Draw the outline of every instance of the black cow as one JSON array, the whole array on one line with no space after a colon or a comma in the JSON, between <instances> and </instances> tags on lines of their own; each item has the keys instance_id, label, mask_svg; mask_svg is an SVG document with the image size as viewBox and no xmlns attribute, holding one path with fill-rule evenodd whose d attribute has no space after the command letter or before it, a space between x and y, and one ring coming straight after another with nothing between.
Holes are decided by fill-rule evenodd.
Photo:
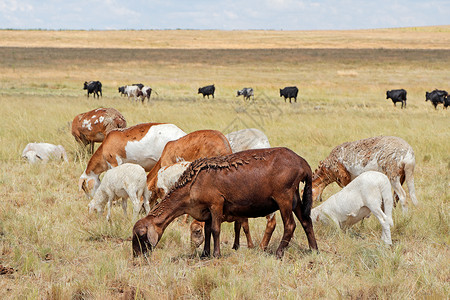
<instances>
[{"instance_id":1,"label":"black cow","mask_svg":"<svg viewBox=\"0 0 450 300\"><path fill-rule=\"evenodd\" d=\"M214 85L207 85L209 86L202 87L198 89L198 94L203 94L203 99L207 95L209 100L209 95L212 95L213 99L214 97L215 88Z\"/></svg>"},{"instance_id":2,"label":"black cow","mask_svg":"<svg viewBox=\"0 0 450 300\"><path fill-rule=\"evenodd\" d=\"M88 98L90 93L94 94L94 99L95 97L96 94L98 99L99 97L99 92L101 97L102 95L102 85L100 81L90 81L84 83L84 90L87 90L87 96Z\"/></svg>"},{"instance_id":3,"label":"black cow","mask_svg":"<svg viewBox=\"0 0 450 300\"><path fill-rule=\"evenodd\" d=\"M448 103L448 93L444 90L440 90L436 89L431 92L426 92L426 100L424 101L430 101L436 109L438 104L442 103L444 104L444 108L447 108L449 104Z\"/></svg>"},{"instance_id":4,"label":"black cow","mask_svg":"<svg viewBox=\"0 0 450 300\"><path fill-rule=\"evenodd\" d=\"M254 93L252 88L244 88L241 90L239 90L238 89L236 98L237 97L243 94L244 100L249 100L252 96L254 100Z\"/></svg>"},{"instance_id":5,"label":"black cow","mask_svg":"<svg viewBox=\"0 0 450 300\"><path fill-rule=\"evenodd\" d=\"M291 86L293 87L286 87L282 89L280 89L280 97L282 97L283 96L286 103L286 99L289 98L291 104L291 98L294 98L295 102L297 102L298 88L295 86Z\"/></svg>"},{"instance_id":6,"label":"black cow","mask_svg":"<svg viewBox=\"0 0 450 300\"><path fill-rule=\"evenodd\" d=\"M397 89L395 90L391 90L386 92L386 99L388 99L390 98L394 104L394 106L396 106L396 102L401 102L402 104L401 108L405 107L406 109L407 91L404 89Z\"/></svg>"}]
</instances>

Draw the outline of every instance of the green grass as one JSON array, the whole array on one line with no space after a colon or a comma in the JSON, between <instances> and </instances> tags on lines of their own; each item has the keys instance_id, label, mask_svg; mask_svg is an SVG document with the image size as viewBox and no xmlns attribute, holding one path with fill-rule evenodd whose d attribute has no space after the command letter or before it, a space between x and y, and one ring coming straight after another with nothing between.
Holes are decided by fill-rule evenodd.
<instances>
[{"instance_id":1,"label":"green grass","mask_svg":"<svg viewBox=\"0 0 450 300\"><path fill-rule=\"evenodd\" d=\"M2 113L0 132L0 265L16 269L13 275L0 275L1 298L103 299L110 298L216 299L299 298L397 298L404 299L428 297L447 298L450 292L449 243L450 155L449 111L434 108L423 100L425 92L437 88L448 89L450 50L331 49L187 50L12 48L0 48L0 109ZM394 211L393 246L389 248L380 242L381 228L376 219L372 217L344 232L321 224L315 227L320 254L308 253L305 235L299 224L283 260L276 260L274 254L282 235L282 223L280 218L267 253L245 247L245 237L241 238L242 247L237 251L232 250L233 224L223 223L221 238L222 258L204 260L190 250L188 226L178 221L173 222L148 260L133 260L131 256L131 213L124 219L120 205L113 208L111 225L104 216L88 215L88 200L77 189L77 182L89 159L70 134L69 125L75 115L98 107L114 107L124 115L129 125L145 122L171 122L188 132L209 128L227 132L249 127L261 128L267 135L272 145L289 147L307 160L313 169L337 144L377 135L396 135L412 144L416 157L415 184L420 206L410 208L409 214L403 215L399 206ZM69 154L69 163L52 162L46 165L28 165L19 156L27 143L42 141L63 145ZM149 83L158 93L149 104L134 103L118 95L117 86L136 82ZM408 90L408 107L402 110L384 97L386 89L401 87ZM102 80L105 96L99 100L85 97L81 83L91 79ZM287 104L279 97L278 88L295 84L300 88L298 104ZM217 99L205 100L195 93L198 87L215 82L217 89ZM256 101L250 105L235 97L236 90L251 85L255 90ZM249 220L255 244L261 240L265 226L265 218ZM324 200L339 189L335 184L325 189Z\"/></svg>"}]
</instances>

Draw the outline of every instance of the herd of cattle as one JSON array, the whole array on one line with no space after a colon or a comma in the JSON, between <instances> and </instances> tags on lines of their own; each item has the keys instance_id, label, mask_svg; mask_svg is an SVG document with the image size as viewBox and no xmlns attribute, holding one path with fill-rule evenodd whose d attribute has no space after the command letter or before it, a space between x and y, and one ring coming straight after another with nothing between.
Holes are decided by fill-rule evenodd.
<instances>
[{"instance_id":1,"label":"herd of cattle","mask_svg":"<svg viewBox=\"0 0 450 300\"><path fill-rule=\"evenodd\" d=\"M88 149L91 156L79 181L79 188L90 198L89 211L102 213L106 204L108 209L107 220L111 215L111 206L115 199L122 198L122 206L126 216L127 198L133 202L133 220L136 220L143 205L147 215L134 224L132 236L133 255L145 254L156 246L166 228L175 218L186 214L195 219L190 226L192 246L197 247L204 242L203 256L220 256L220 230L222 222L235 222L235 238L233 249L239 249L240 228L244 229L249 247L253 247L247 218L266 217L268 222L259 247L266 249L276 225L275 211L280 211L284 226L283 236L276 252L277 257L281 258L293 235L296 225L294 215L300 222L306 234L310 249L318 250L312 223L318 222L330 223L342 228L350 226L373 213L382 226L381 239L387 244L392 244L390 228L393 224L392 213L394 202L392 190L401 204L403 211L407 211L406 194L401 185L406 181L411 199L415 206L418 202L415 193L413 173L415 165L415 158L413 148L401 138L388 136L372 137L336 146L325 159L321 161L314 173L306 160L285 147L272 148L266 135L258 129L245 129L225 135L216 130L198 130L188 134L174 124L160 123L143 123L128 127L124 116L114 108L100 108L77 115L73 120L71 133L82 146L90 145ZM63 146L44 143L29 143L21 155L31 163L41 161L46 162L52 158L68 160ZM334 181L343 189L313 209L313 201L321 201L323 189ZM298 91L289 88L286 98L295 97ZM212 236L214 243L213 254L210 248ZM94 143L101 143L94 153ZM303 182L303 190L298 186ZM142 91L144 87L135 86Z\"/></svg>"},{"instance_id":2,"label":"herd of cattle","mask_svg":"<svg viewBox=\"0 0 450 300\"><path fill-rule=\"evenodd\" d=\"M129 85L122 86L117 89L122 96L133 97L135 101L138 97L143 103L146 98L149 102L152 91L152 87L145 86L141 83ZM450 105L450 100L448 97L448 91L435 89L431 92L426 92L425 97L425 101L430 101L436 110L438 104L442 104L445 109ZM397 102L401 102L401 108L406 108L407 92L405 89L394 89L386 92L386 99L391 99L395 107ZM102 85L100 81L90 81L84 83L84 90L87 90L87 98L91 94L98 97L102 95ZM280 97L284 97L285 103L288 98L290 103L292 98L297 102L298 88L295 86L290 86L279 90L280 94ZM198 88L198 94L202 94L203 98L211 96L214 98L215 88L214 84ZM254 92L253 88L243 88L242 90L238 90L236 97L243 95L244 100L254 99Z\"/></svg>"},{"instance_id":3,"label":"herd of cattle","mask_svg":"<svg viewBox=\"0 0 450 300\"><path fill-rule=\"evenodd\" d=\"M438 104L442 104L446 110L450 104L450 100L448 97L448 91L435 89L431 92L426 92L425 97L425 101L430 101L436 110ZM394 90L386 91L386 99L390 98L393 102L395 107L397 102L401 102L402 105L401 108L406 108L407 92L405 89L398 89Z\"/></svg>"}]
</instances>

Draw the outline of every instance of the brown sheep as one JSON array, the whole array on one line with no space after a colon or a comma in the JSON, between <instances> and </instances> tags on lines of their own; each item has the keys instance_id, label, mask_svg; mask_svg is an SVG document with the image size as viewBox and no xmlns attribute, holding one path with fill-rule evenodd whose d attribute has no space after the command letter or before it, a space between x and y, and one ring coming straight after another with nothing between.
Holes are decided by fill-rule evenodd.
<instances>
[{"instance_id":1,"label":"brown sheep","mask_svg":"<svg viewBox=\"0 0 450 300\"><path fill-rule=\"evenodd\" d=\"M187 213L197 220L205 222L205 242L202 256L210 256L211 234L214 241L214 257L220 257L220 230L221 224L228 216L242 218L252 218L265 216L275 211L280 210L284 226L284 234L276 252L277 258L281 258L293 235L296 226L292 212L293 211L305 230L310 249L317 249L310 213L312 204L312 174L310 166L303 158L286 148L270 148L244 151L225 156L199 159L193 162L180 178L175 188L144 218L134 224L132 245L134 255L144 254L156 246L167 226L176 218L183 214ZM299 187L300 181L305 183L302 200L300 197Z\"/></svg>"}]
</instances>

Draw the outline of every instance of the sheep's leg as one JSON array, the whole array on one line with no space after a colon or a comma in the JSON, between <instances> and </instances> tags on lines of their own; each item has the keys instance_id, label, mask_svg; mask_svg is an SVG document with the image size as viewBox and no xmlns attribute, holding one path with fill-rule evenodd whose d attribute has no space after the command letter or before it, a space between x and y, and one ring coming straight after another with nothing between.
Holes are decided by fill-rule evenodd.
<instances>
[{"instance_id":1,"label":"sheep's leg","mask_svg":"<svg viewBox=\"0 0 450 300\"><path fill-rule=\"evenodd\" d=\"M143 203L146 214L148 215L149 211L150 213L150 209L149 200L151 195L150 194L149 190L145 186L143 193Z\"/></svg>"},{"instance_id":2,"label":"sheep's leg","mask_svg":"<svg viewBox=\"0 0 450 300\"><path fill-rule=\"evenodd\" d=\"M107 215L106 217L107 221L110 221L111 213L112 202L114 198L114 196L108 194L107 209Z\"/></svg>"},{"instance_id":3,"label":"sheep's leg","mask_svg":"<svg viewBox=\"0 0 450 300\"><path fill-rule=\"evenodd\" d=\"M284 231L282 239L276 253L277 259L281 259L284 254L284 250L288 245L293 235L296 225L293 217L292 208L292 200L295 195L280 195L275 198L278 204L283 222L284 226Z\"/></svg>"},{"instance_id":4,"label":"sheep's leg","mask_svg":"<svg viewBox=\"0 0 450 300\"><path fill-rule=\"evenodd\" d=\"M125 217L127 217L127 203L128 197L123 197L122 200L122 207L124 214Z\"/></svg>"},{"instance_id":5,"label":"sheep's leg","mask_svg":"<svg viewBox=\"0 0 450 300\"><path fill-rule=\"evenodd\" d=\"M407 184L411 200L415 206L418 205L418 201L415 193L415 189L413 173L414 171L414 165L412 164L406 164L404 168L405 174L405 180Z\"/></svg>"},{"instance_id":6,"label":"sheep's leg","mask_svg":"<svg viewBox=\"0 0 450 300\"><path fill-rule=\"evenodd\" d=\"M220 249L220 233L223 214L223 207L216 207L211 209L211 218L212 216L211 230L213 238L214 244L214 249L213 256L215 257L219 257L221 256Z\"/></svg>"},{"instance_id":7,"label":"sheep's leg","mask_svg":"<svg viewBox=\"0 0 450 300\"><path fill-rule=\"evenodd\" d=\"M391 181L392 186L396 194L398 195L400 203L401 203L402 207L403 213L406 213L407 212L406 199L406 194L404 190L401 185L399 177L396 177L395 179Z\"/></svg>"},{"instance_id":8,"label":"sheep's leg","mask_svg":"<svg viewBox=\"0 0 450 300\"><path fill-rule=\"evenodd\" d=\"M380 223L382 227L382 231L381 238L385 243L391 245L392 243L391 239L390 226L388 222L388 219L386 215L381 209L381 207L372 205L368 205L369 208L375 217L376 216Z\"/></svg>"},{"instance_id":9,"label":"sheep's leg","mask_svg":"<svg viewBox=\"0 0 450 300\"><path fill-rule=\"evenodd\" d=\"M202 253L201 257L209 257L210 255L210 249L211 233L211 229L212 219L208 219L210 220L206 220L204 226L204 234L205 238L204 243L204 249Z\"/></svg>"},{"instance_id":10,"label":"sheep's leg","mask_svg":"<svg viewBox=\"0 0 450 300\"><path fill-rule=\"evenodd\" d=\"M301 202L299 192L297 189L294 195L294 197L298 200L296 201L297 205L294 209L294 212L301 224L307 237L308 243L310 249L318 250L318 248L314 233L312 221L310 215L307 216L307 218L304 218L302 214L301 207Z\"/></svg>"},{"instance_id":11,"label":"sheep's leg","mask_svg":"<svg viewBox=\"0 0 450 300\"><path fill-rule=\"evenodd\" d=\"M137 193L131 193L130 198L131 201L133 205L133 218L132 216L133 223L136 219L137 221L138 216L141 206L140 199L142 195L141 191L136 194Z\"/></svg>"},{"instance_id":12,"label":"sheep's leg","mask_svg":"<svg viewBox=\"0 0 450 300\"><path fill-rule=\"evenodd\" d=\"M235 237L232 249L237 250L239 249L240 243L240 233L241 227L242 225L240 221L235 221L234 223L234 227Z\"/></svg>"},{"instance_id":13,"label":"sheep's leg","mask_svg":"<svg viewBox=\"0 0 450 300\"><path fill-rule=\"evenodd\" d=\"M267 223L264 235L262 240L260 244L260 248L264 251L266 251L269 242L274 230L275 230L276 224L275 212L271 214L266 216L267 222Z\"/></svg>"},{"instance_id":14,"label":"sheep's leg","mask_svg":"<svg viewBox=\"0 0 450 300\"><path fill-rule=\"evenodd\" d=\"M243 229L246 236L247 242L247 247L250 248L254 248L254 245L251 237L249 228L248 219L244 219L241 223Z\"/></svg>"}]
</instances>

